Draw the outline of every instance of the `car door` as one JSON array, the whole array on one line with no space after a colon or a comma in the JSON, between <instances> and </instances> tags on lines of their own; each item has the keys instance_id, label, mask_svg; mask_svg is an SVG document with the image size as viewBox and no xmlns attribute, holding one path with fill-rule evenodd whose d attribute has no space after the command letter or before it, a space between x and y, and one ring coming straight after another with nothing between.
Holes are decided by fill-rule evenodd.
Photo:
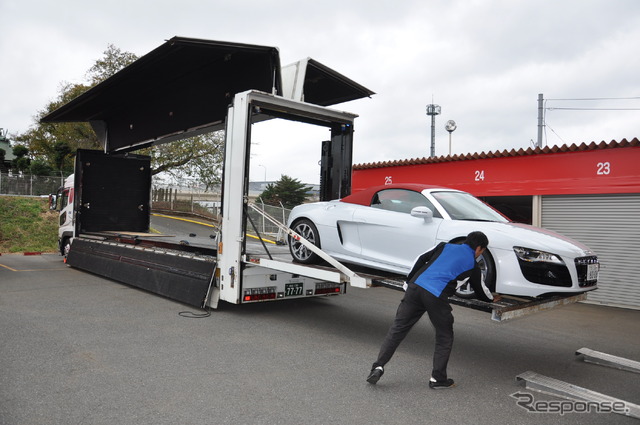
<instances>
[{"instance_id":1,"label":"car door","mask_svg":"<svg viewBox=\"0 0 640 425\"><path fill-rule=\"evenodd\" d=\"M353 219L357 225L361 248L360 256L366 262L375 262L388 269L401 269L408 272L417 256L435 245L436 235L442 219L431 202L418 192L404 189L382 189L373 198L371 207L356 210ZM411 216L411 209L417 206L428 206L432 211L434 216L432 220Z\"/></svg>"}]
</instances>

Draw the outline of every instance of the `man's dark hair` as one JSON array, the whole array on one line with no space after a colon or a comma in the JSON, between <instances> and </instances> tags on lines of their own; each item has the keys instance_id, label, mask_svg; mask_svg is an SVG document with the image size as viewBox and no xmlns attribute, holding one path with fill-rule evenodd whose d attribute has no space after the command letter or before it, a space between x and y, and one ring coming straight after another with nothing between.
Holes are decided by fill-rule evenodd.
<instances>
[{"instance_id":1,"label":"man's dark hair","mask_svg":"<svg viewBox=\"0 0 640 425\"><path fill-rule=\"evenodd\" d=\"M488 245L488 240L487 236L483 233L479 231L475 231L468 234L466 239L464 243L470 246L474 251L477 247L486 248Z\"/></svg>"}]
</instances>

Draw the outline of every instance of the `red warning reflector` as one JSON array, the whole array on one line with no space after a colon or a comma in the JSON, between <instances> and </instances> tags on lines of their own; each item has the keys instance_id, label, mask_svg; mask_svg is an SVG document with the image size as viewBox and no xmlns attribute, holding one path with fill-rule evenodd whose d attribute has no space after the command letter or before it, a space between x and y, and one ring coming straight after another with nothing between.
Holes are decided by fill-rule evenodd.
<instances>
[{"instance_id":1,"label":"red warning reflector","mask_svg":"<svg viewBox=\"0 0 640 425\"><path fill-rule=\"evenodd\" d=\"M266 301L276 299L276 287L266 287L262 288L257 288L245 289L243 297L243 302Z\"/></svg>"},{"instance_id":2,"label":"red warning reflector","mask_svg":"<svg viewBox=\"0 0 640 425\"><path fill-rule=\"evenodd\" d=\"M315 294L315 295L330 294L336 294L341 293L341 288L340 284L330 283L316 283Z\"/></svg>"}]
</instances>

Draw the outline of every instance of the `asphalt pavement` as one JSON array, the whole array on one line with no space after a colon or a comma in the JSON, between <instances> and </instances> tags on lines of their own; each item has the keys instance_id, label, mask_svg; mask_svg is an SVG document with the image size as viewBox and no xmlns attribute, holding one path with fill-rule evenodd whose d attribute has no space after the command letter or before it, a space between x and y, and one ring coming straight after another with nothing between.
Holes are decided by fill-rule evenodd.
<instances>
[{"instance_id":1,"label":"asphalt pavement","mask_svg":"<svg viewBox=\"0 0 640 425\"><path fill-rule=\"evenodd\" d=\"M199 217L179 216L174 216L158 213L151 215L151 221L150 226L152 230L157 236L154 236L155 239L177 244L184 244L212 248L216 246L215 238L216 228L212 220Z\"/></svg>"},{"instance_id":2,"label":"asphalt pavement","mask_svg":"<svg viewBox=\"0 0 640 425\"><path fill-rule=\"evenodd\" d=\"M364 382L403 293L385 288L353 289L343 296L242 305L223 304L205 318L187 318L179 313L194 309L149 293L66 266L57 254L32 256L0 255L0 424L329 424L555 424L559 423L604 424L638 423L636 419L612 413L533 413L518 404L514 393L530 393L538 406L562 399L526 390L514 378L525 371L532 371L640 405L640 375L583 362L573 354L584 347L640 361L640 311L578 303L503 323L490 322L489 314L454 305L456 339L448 373L458 383L454 389L435 391L427 388L433 344L433 332L426 318L419 322L398 350L377 386Z\"/></svg>"}]
</instances>

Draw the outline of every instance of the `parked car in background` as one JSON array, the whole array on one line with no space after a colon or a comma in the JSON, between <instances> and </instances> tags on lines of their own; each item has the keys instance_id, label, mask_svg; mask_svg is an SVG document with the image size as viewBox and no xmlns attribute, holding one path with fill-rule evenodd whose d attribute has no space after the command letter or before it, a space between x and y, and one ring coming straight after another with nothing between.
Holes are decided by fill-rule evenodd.
<instances>
[{"instance_id":1,"label":"parked car in background","mask_svg":"<svg viewBox=\"0 0 640 425\"><path fill-rule=\"evenodd\" d=\"M461 243L470 231L482 231L489 237L489 248L478 259L486 285L494 292L510 295L535 297L547 294L578 293L596 289L599 269L598 257L586 246L550 230L513 222L469 193L448 188L417 184L393 184L365 189L339 200L306 204L295 207L288 220L288 226L297 233L340 261L403 275L407 274L417 257L440 242ZM288 243L294 261L307 264L319 262L319 258L301 243L289 238ZM459 297L473 297L473 291L467 284L456 291Z\"/></svg>"}]
</instances>

